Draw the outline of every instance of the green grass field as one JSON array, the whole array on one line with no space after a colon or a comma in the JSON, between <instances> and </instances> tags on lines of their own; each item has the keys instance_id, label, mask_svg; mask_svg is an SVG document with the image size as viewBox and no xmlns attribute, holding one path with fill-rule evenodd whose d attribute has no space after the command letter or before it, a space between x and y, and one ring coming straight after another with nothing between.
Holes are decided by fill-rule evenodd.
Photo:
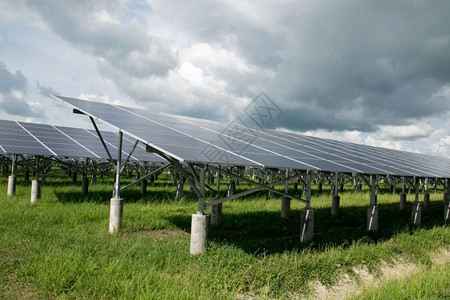
<instances>
[{"instance_id":1,"label":"green grass field","mask_svg":"<svg viewBox=\"0 0 450 300\"><path fill-rule=\"evenodd\" d=\"M442 192L432 193L430 206L422 211L422 226L410 226L410 220L412 195L408 195L408 206L403 212L398 209L399 196L384 192L378 195L379 213L379 233L366 232L366 207L369 202L368 192L355 194L349 185L341 196L341 217L330 218L331 198L328 185L320 195L313 190L312 206L315 210L314 241L304 244L300 243L300 211L305 206L298 202L291 202L291 219L280 219L281 201L279 197L267 198L267 193L261 193L223 204L222 227L209 229L209 247L203 255L189 255L189 236L191 216L197 209L196 198L190 197L187 186L184 199L174 200L175 190L166 174L149 187L148 195L141 199L138 186L123 193L125 200L123 230L114 236L108 234L109 203L113 184L111 178L99 179L99 183L90 187L90 193L87 198L80 196L81 184L72 184L70 178L59 173L48 177L42 192L42 198L35 205L30 205L30 187L24 184L19 176L16 196L6 197L7 178L0 178L0 298L5 299L205 299L300 299L304 298L423 299L450 299L450 230L443 220ZM237 187L237 192L250 187L242 184Z\"/></svg>"}]
</instances>

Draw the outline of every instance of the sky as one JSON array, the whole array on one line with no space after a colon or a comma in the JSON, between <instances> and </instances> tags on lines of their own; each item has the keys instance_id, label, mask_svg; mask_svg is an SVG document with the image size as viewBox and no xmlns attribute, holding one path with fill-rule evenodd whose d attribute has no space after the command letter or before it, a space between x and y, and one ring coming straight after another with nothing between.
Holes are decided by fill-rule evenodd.
<instances>
[{"instance_id":1,"label":"sky","mask_svg":"<svg viewBox=\"0 0 450 300\"><path fill-rule=\"evenodd\" d=\"M261 92L277 110L264 127L328 138L427 154L450 157L450 0L325 0L236 1L92 0L0 0L0 119L24 121L67 126L91 126L84 117L72 114L68 106L48 96L53 94L227 122L239 119L249 126L254 125L246 111L260 101Z\"/></svg>"}]
</instances>

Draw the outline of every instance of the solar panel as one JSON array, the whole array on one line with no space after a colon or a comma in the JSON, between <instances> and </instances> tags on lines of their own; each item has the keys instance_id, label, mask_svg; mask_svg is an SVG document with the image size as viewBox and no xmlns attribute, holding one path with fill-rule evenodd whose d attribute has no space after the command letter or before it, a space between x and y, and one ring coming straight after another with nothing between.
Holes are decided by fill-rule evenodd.
<instances>
[{"instance_id":1,"label":"solar panel","mask_svg":"<svg viewBox=\"0 0 450 300\"><path fill-rule=\"evenodd\" d=\"M58 129L48 125L19 122L22 126L26 129L34 136L49 148L59 157L74 157L98 159L100 157L85 147L80 143L66 135Z\"/></svg>"},{"instance_id":2,"label":"solar panel","mask_svg":"<svg viewBox=\"0 0 450 300\"><path fill-rule=\"evenodd\" d=\"M24 129L20 124L14 121L0 120L0 126L2 129L0 132L0 144L2 149L5 154L16 154L31 155L50 156L54 155L46 146L41 143Z\"/></svg>"},{"instance_id":3,"label":"solar panel","mask_svg":"<svg viewBox=\"0 0 450 300\"><path fill-rule=\"evenodd\" d=\"M401 151L318 138L290 133L240 126L237 130L228 124L205 120L148 111L139 109L57 96L56 97L87 114L103 121L121 130L125 133L176 159L186 162L194 162L214 164L239 165L273 168L285 168L309 170L406 176L437 177L450 177L450 159L440 158Z\"/></svg>"},{"instance_id":4,"label":"solar panel","mask_svg":"<svg viewBox=\"0 0 450 300\"><path fill-rule=\"evenodd\" d=\"M0 125L2 129L0 132L0 154L15 154L52 157L65 158L87 158L95 160L105 160L109 158L95 131L79 128L75 128L23 122L0 120ZM163 158L158 155L151 153L147 153L144 146L141 145L136 148L131 160L142 162L166 162ZM107 143L113 158L117 156L117 150L118 133L103 131L102 135L106 137ZM125 137L123 143L123 153L122 158L126 160L135 143Z\"/></svg>"}]
</instances>

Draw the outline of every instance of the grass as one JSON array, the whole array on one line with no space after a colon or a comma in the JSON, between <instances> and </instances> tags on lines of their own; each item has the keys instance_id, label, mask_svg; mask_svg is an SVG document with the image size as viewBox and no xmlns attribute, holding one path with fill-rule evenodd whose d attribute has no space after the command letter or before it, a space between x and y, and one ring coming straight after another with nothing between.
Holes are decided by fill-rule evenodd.
<instances>
[{"instance_id":1,"label":"grass","mask_svg":"<svg viewBox=\"0 0 450 300\"><path fill-rule=\"evenodd\" d=\"M315 290L317 282L331 290L346 274L361 286L359 297L370 299L447 298L449 288L448 282L449 268L444 264L437 264L433 257L450 246L450 230L443 220L442 193L432 194L430 206L423 210L421 226L410 226L411 203L404 212L398 209L398 195L382 193L378 196L379 210L379 233L366 233L366 207L370 199L366 191L359 194L352 193L349 185L341 196L341 218L330 219L331 196L326 185L323 193L314 192L312 206L315 210L315 234L312 242L304 244L299 242L300 212L304 205L298 202L291 202L291 219L280 219L281 200L277 197L270 198L264 193L225 203L223 207L222 227L209 229L209 248L203 255L193 256L189 254L190 215L197 210L196 198L191 198L186 185L185 197L174 201L174 188L166 174L149 187L149 194L141 199L138 186L123 193L126 203L124 209L123 229L119 234L111 236L107 232L112 184L111 178L98 179L99 183L90 187L89 197L82 197L80 184L71 184L71 179L60 174L48 178L42 192L42 199L34 205L29 204L30 188L19 179L16 196L6 198L6 178L0 178L0 298L11 299L85 298L202 299L220 298L228 299L316 297ZM355 269L364 268L381 280L383 276L382 270L385 263L393 265L400 260L416 266L420 272L369 287L365 286ZM237 187L237 192L250 188L242 184ZM125 184L132 180L124 178Z\"/></svg>"}]
</instances>

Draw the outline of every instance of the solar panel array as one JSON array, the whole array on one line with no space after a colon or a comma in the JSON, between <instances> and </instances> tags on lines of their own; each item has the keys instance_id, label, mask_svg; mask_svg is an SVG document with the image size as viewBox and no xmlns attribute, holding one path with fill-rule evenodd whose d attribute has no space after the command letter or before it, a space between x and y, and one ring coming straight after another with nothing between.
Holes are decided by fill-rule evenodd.
<instances>
[{"instance_id":1,"label":"solar panel array","mask_svg":"<svg viewBox=\"0 0 450 300\"><path fill-rule=\"evenodd\" d=\"M283 168L307 170L403 176L437 177L450 178L450 160L446 158L436 157L382 148L324 139L272 130L246 127L241 125L223 123L162 113L156 113L146 110L94 102L59 96L55 97L67 103L88 115L101 120L121 130L125 133L162 152L182 162L203 163L240 166L250 166L266 168Z\"/></svg>"},{"instance_id":2,"label":"solar panel array","mask_svg":"<svg viewBox=\"0 0 450 300\"><path fill-rule=\"evenodd\" d=\"M0 153L4 155L9 154L19 154L24 155L66 158L87 158L95 160L105 160L109 158L95 131L85 129L23 122L0 120L0 125L2 129L0 132ZM145 146L141 144L136 147L130 159L132 161L155 162L165 162L165 160L158 155L146 152ZM101 133L113 158L117 157L118 134L113 132L103 131ZM126 160L134 145L134 141L124 136L122 150L122 158Z\"/></svg>"}]
</instances>

